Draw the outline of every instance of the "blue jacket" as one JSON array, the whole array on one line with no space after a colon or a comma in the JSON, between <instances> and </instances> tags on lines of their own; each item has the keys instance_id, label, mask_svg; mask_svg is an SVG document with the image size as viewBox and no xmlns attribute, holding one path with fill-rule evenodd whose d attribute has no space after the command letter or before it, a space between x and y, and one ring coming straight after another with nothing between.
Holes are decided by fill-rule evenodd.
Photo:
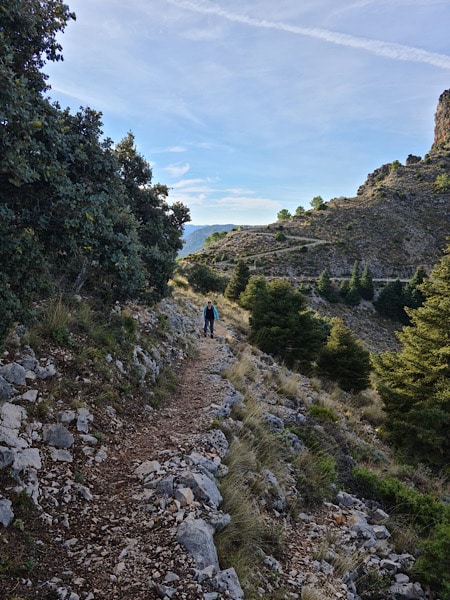
<instances>
[{"instance_id":1,"label":"blue jacket","mask_svg":"<svg viewBox=\"0 0 450 600\"><path fill-rule=\"evenodd\" d=\"M213 304L211 307L213 311L214 317L214 319L219 319L219 315L217 310L215 306ZM206 318L206 315L207 305L205 305L202 315L203 315L203 318Z\"/></svg>"}]
</instances>

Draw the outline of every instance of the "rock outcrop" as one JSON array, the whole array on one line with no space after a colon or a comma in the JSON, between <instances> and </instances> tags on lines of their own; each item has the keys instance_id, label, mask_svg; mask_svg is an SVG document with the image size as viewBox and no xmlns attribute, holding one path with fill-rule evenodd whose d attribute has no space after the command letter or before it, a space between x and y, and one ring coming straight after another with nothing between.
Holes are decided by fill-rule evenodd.
<instances>
[{"instance_id":1,"label":"rock outcrop","mask_svg":"<svg viewBox=\"0 0 450 600\"><path fill-rule=\"evenodd\" d=\"M450 142L450 90L446 90L441 95L439 99L435 115L435 124L433 148L437 148L442 145Z\"/></svg>"}]
</instances>

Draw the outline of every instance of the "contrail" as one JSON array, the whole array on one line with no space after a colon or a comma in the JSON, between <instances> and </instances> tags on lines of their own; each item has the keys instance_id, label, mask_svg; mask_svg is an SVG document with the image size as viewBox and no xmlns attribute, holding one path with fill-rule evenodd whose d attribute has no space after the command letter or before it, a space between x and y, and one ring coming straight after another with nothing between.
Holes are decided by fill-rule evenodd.
<instances>
[{"instance_id":1,"label":"contrail","mask_svg":"<svg viewBox=\"0 0 450 600\"><path fill-rule=\"evenodd\" d=\"M272 29L324 40L328 42L349 47L358 48L386 58L403 61L424 63L445 69L450 69L450 55L430 52L419 48L335 32L324 29L295 26L280 22L269 21L229 12L210 2L206 3L193 0L165 0L169 3L178 7L206 14L212 14L225 19L253 27Z\"/></svg>"}]
</instances>

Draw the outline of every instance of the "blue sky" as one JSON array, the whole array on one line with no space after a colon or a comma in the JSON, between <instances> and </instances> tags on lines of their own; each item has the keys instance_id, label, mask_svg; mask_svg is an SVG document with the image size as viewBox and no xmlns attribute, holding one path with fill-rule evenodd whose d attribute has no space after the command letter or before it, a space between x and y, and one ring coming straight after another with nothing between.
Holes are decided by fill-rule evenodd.
<instances>
[{"instance_id":1,"label":"blue sky","mask_svg":"<svg viewBox=\"0 0 450 600\"><path fill-rule=\"evenodd\" d=\"M353 197L370 172L393 159L404 163L409 153L424 156L433 142L435 108L441 93L450 87L450 0L179 0L65 0L77 16L61 37L65 62L45 65L44 72L50 75L50 97L75 111L82 105L103 112L104 134L117 142L132 130L138 150L152 165L154 181L170 187L169 201L181 201L191 209L192 224L266 224L276 221L276 215L283 207L293 212L300 205L308 209L313 197L319 195L326 201L339 196Z\"/></svg>"}]
</instances>

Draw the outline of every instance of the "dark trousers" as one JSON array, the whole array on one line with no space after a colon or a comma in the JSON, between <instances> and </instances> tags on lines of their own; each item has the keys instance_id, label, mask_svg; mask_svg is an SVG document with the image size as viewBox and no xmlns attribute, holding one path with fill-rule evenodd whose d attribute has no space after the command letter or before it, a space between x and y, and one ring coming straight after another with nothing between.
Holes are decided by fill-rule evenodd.
<instances>
[{"instance_id":1,"label":"dark trousers","mask_svg":"<svg viewBox=\"0 0 450 600\"><path fill-rule=\"evenodd\" d=\"M208 324L210 329L210 334L213 335L214 331L214 319L205 319L204 326L204 334L206 335L208 328Z\"/></svg>"}]
</instances>

